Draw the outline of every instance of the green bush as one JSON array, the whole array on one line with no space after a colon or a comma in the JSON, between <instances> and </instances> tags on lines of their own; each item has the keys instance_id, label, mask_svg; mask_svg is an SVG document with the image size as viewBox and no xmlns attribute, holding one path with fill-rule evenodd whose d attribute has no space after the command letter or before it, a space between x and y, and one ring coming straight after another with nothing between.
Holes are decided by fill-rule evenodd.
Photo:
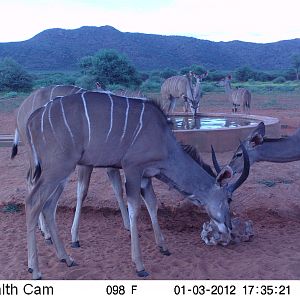
<instances>
[{"instance_id":1,"label":"green bush","mask_svg":"<svg viewBox=\"0 0 300 300\"><path fill-rule=\"evenodd\" d=\"M160 74L160 77L164 79L166 79L173 76L177 75L177 71L169 68L165 68Z\"/></svg>"},{"instance_id":2,"label":"green bush","mask_svg":"<svg viewBox=\"0 0 300 300\"><path fill-rule=\"evenodd\" d=\"M152 93L156 92L160 92L161 84L160 82L153 80L150 79L146 80L146 81L142 83L141 87L141 91L144 92L152 92Z\"/></svg>"},{"instance_id":3,"label":"green bush","mask_svg":"<svg viewBox=\"0 0 300 300\"><path fill-rule=\"evenodd\" d=\"M0 91L17 91L15 92L23 91L27 91L31 90L33 85L33 81L31 75L24 70L16 61L10 58L4 58L4 59L0 61Z\"/></svg>"},{"instance_id":4,"label":"green bush","mask_svg":"<svg viewBox=\"0 0 300 300\"><path fill-rule=\"evenodd\" d=\"M74 85L78 77L79 76L75 74L77 73L70 73L56 72L53 72L49 73L36 73L33 75L34 81L34 88L38 88L53 85Z\"/></svg>"},{"instance_id":5,"label":"green bush","mask_svg":"<svg viewBox=\"0 0 300 300\"><path fill-rule=\"evenodd\" d=\"M280 76L274 79L273 80L272 82L275 83L282 83L286 82L286 78L282 76Z\"/></svg>"},{"instance_id":6,"label":"green bush","mask_svg":"<svg viewBox=\"0 0 300 300\"><path fill-rule=\"evenodd\" d=\"M75 81L76 85L89 90L95 89L96 87L97 78L93 76L89 75L84 75L80 77Z\"/></svg>"},{"instance_id":7,"label":"green bush","mask_svg":"<svg viewBox=\"0 0 300 300\"><path fill-rule=\"evenodd\" d=\"M241 82L245 82L254 77L255 72L248 67L246 66L242 67L240 67L236 69L234 73L235 73L234 78L236 80Z\"/></svg>"},{"instance_id":8,"label":"green bush","mask_svg":"<svg viewBox=\"0 0 300 300\"><path fill-rule=\"evenodd\" d=\"M136 86L140 85L141 81L136 70L129 62L126 57L114 50L107 49L97 52L94 56L90 56L82 58L80 62L80 67L83 75L92 78L86 81L94 80L100 82L104 87L110 84L119 84L123 85L127 87Z\"/></svg>"}]
</instances>

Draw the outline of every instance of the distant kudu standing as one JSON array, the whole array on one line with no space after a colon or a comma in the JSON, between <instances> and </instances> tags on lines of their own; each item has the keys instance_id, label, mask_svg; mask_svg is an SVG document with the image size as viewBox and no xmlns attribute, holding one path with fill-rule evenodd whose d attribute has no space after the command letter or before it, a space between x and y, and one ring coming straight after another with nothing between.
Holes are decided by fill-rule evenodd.
<instances>
[{"instance_id":1,"label":"distant kudu standing","mask_svg":"<svg viewBox=\"0 0 300 300\"><path fill-rule=\"evenodd\" d=\"M197 83L196 81L196 86L193 86L193 79L194 75L191 71L189 74L181 76L173 76L165 80L161 87L161 95L162 99L166 101L171 101L168 108L167 113L173 112L176 104L176 99L183 99L184 103L184 111L188 112L189 105L191 112L195 115L197 112L201 95L201 80L207 76L207 72L203 74L196 77Z\"/></svg>"},{"instance_id":2,"label":"distant kudu standing","mask_svg":"<svg viewBox=\"0 0 300 300\"><path fill-rule=\"evenodd\" d=\"M202 80L208 76L208 72L206 72L200 75L193 73L194 78L196 79L196 83L193 87L193 100L190 104L192 112L193 110L194 115L196 115L198 109L199 109L201 97L202 97L202 93L203 93L201 84Z\"/></svg>"},{"instance_id":3,"label":"distant kudu standing","mask_svg":"<svg viewBox=\"0 0 300 300\"><path fill-rule=\"evenodd\" d=\"M175 138L166 116L158 106L150 101L142 101L109 94L93 92L84 92L53 100L34 112L29 118L27 125L27 138L31 148L31 179L34 187L26 200L26 212L28 255L28 267L34 279L41 278L38 262L35 228L40 213L42 209L59 259L71 266L75 263L67 254L63 243L57 233L55 214L57 203L68 177L78 164L96 167L107 167L122 168L126 178L126 192L130 222L132 259L135 264L138 276L144 277L148 275L144 268L139 241L137 220L141 206L141 186L145 202L150 215L156 242L164 254L169 253L157 220L157 204L154 192L150 183L151 177L155 177L180 191L197 205L204 205L208 214L218 227L220 232L229 233L231 229L231 221L229 204L232 194L246 179L249 173L249 164L246 151L244 155L245 161L244 171L236 182L229 184L225 182L232 177L232 169L226 165L216 178L204 168L200 160L196 161L188 154L184 150Z\"/></svg>"},{"instance_id":4,"label":"distant kudu standing","mask_svg":"<svg viewBox=\"0 0 300 300\"><path fill-rule=\"evenodd\" d=\"M254 164L256 162L265 161L277 163L284 163L289 162L296 161L300 160L300 129L297 130L293 135L286 137L275 139L270 139L265 137L265 126L262 121L249 135L242 143L247 151L249 156L250 164ZM234 172L238 173L242 172L243 166L243 153L240 147L238 147L230 163L230 165Z\"/></svg>"},{"instance_id":5,"label":"distant kudu standing","mask_svg":"<svg viewBox=\"0 0 300 300\"><path fill-rule=\"evenodd\" d=\"M229 75L224 78L226 79L221 80L219 84L225 88L225 92L228 96L228 100L232 103L232 112L235 113L237 112L237 107L240 106L242 107L243 113L250 113L251 97L251 95L250 91L244 88L232 88L231 85L231 75Z\"/></svg>"},{"instance_id":6,"label":"distant kudu standing","mask_svg":"<svg viewBox=\"0 0 300 300\"><path fill-rule=\"evenodd\" d=\"M23 102L18 110L16 121L16 126L15 135L12 152L12 159L17 154L20 137L24 143L26 140L26 124L31 113L55 98L82 92L85 89L71 85L57 85L38 89L29 95ZM71 232L72 240L72 247L79 247L79 223L82 204L86 197L93 167L89 166L78 166L77 203ZM123 193L122 182L119 170L118 169L108 168L107 173L111 183L120 208L125 228L129 230L129 219L126 205L123 198ZM39 225L47 243L51 243L51 238L44 221L42 213L39 218ZM97 91L101 91L101 85L97 81L96 86Z\"/></svg>"}]
</instances>

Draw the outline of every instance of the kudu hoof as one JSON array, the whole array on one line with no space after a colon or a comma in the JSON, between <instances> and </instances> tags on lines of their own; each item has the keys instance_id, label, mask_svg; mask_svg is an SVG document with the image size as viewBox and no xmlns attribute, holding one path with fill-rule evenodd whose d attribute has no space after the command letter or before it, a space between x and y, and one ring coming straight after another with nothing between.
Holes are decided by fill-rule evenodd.
<instances>
[{"instance_id":1,"label":"kudu hoof","mask_svg":"<svg viewBox=\"0 0 300 300\"><path fill-rule=\"evenodd\" d=\"M51 237L46 239L45 238L45 243L48 245L52 245L53 243Z\"/></svg>"},{"instance_id":2,"label":"kudu hoof","mask_svg":"<svg viewBox=\"0 0 300 300\"><path fill-rule=\"evenodd\" d=\"M72 248L80 248L80 242L78 241L74 242L72 242L71 245Z\"/></svg>"},{"instance_id":3,"label":"kudu hoof","mask_svg":"<svg viewBox=\"0 0 300 300\"><path fill-rule=\"evenodd\" d=\"M42 280L42 277L40 273L39 272L35 278L34 274L32 279L35 280ZM33 269L32 268L28 268L28 272L32 274L33 273Z\"/></svg>"},{"instance_id":4,"label":"kudu hoof","mask_svg":"<svg viewBox=\"0 0 300 300\"><path fill-rule=\"evenodd\" d=\"M79 265L74 261L73 260L70 264L69 266L68 264L68 267L72 267L77 266Z\"/></svg>"},{"instance_id":5,"label":"kudu hoof","mask_svg":"<svg viewBox=\"0 0 300 300\"><path fill-rule=\"evenodd\" d=\"M167 250L163 250L163 248L161 247L159 248L161 253L166 256L170 256L171 254L167 248Z\"/></svg>"},{"instance_id":6,"label":"kudu hoof","mask_svg":"<svg viewBox=\"0 0 300 300\"><path fill-rule=\"evenodd\" d=\"M60 262L66 263L68 267L78 266L78 264L73 260L72 260L68 263L66 259L61 259Z\"/></svg>"},{"instance_id":7,"label":"kudu hoof","mask_svg":"<svg viewBox=\"0 0 300 300\"><path fill-rule=\"evenodd\" d=\"M150 274L144 270L140 270L142 271L136 271L136 272L139 278L140 277L146 277Z\"/></svg>"}]
</instances>

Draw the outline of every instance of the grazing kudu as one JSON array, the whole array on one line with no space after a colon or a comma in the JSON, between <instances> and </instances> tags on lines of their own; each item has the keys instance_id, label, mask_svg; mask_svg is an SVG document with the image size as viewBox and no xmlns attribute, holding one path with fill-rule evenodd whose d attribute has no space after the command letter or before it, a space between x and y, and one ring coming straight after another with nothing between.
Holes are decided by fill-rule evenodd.
<instances>
[{"instance_id":1,"label":"grazing kudu","mask_svg":"<svg viewBox=\"0 0 300 300\"><path fill-rule=\"evenodd\" d=\"M270 139L265 137L265 126L262 121L249 135L242 143L247 151L249 158L251 164L261 161L265 161L277 163L283 163L295 161L300 160L300 129L297 130L293 135L276 139ZM230 165L235 173L241 173L243 166L243 154L239 146L231 160Z\"/></svg>"},{"instance_id":2,"label":"grazing kudu","mask_svg":"<svg viewBox=\"0 0 300 300\"><path fill-rule=\"evenodd\" d=\"M144 277L148 275L144 268L139 241L137 222L141 204L141 186L145 202L150 215L156 242L164 254L169 254L168 249L157 221L157 204L152 187L149 183L151 177L155 177L180 191L187 196L197 205L204 205L208 214L222 232L230 233L231 223L229 204L232 194L246 179L249 173L249 164L246 151L244 156L245 166L242 174L236 182L230 184L226 181L232 177L232 169L228 166L224 167L216 178L206 170L200 162L195 160L188 154L184 150L175 138L166 116L160 108L152 102L121 97L116 95L93 92L84 92L80 94L76 94L53 100L34 112L29 118L27 125L27 138L31 148L31 167L29 173L34 186L26 201L26 212L28 255L28 267L34 279L41 278L38 262L35 228L39 213L43 211L59 259L71 266L75 263L66 253L64 246L57 233L55 214L58 200L63 190L67 179L77 165L96 167L107 167L122 168L126 178L126 192L130 222L132 259L135 264L138 276Z\"/></svg>"},{"instance_id":3,"label":"grazing kudu","mask_svg":"<svg viewBox=\"0 0 300 300\"><path fill-rule=\"evenodd\" d=\"M224 80L223 78L219 83L219 85L224 86L226 95L227 95L228 99L232 104L232 112L235 113L237 112L237 107L240 106L242 107L243 113L250 113L251 98L251 94L250 91L244 88L232 88L231 85L231 75L227 75Z\"/></svg>"},{"instance_id":4,"label":"grazing kudu","mask_svg":"<svg viewBox=\"0 0 300 300\"><path fill-rule=\"evenodd\" d=\"M55 86L50 86L38 89L32 93L24 100L19 109L17 114L15 135L11 157L14 158L18 151L18 146L20 135L22 141L26 142L26 124L31 113L55 98L81 92L85 89L71 85L57 85ZM88 166L78 166L78 173L77 196L76 208L73 222L71 232L72 247L80 247L79 238L79 223L82 204L87 195L91 174L94 167ZM129 230L129 220L127 208L123 198L123 193L121 177L118 169L108 168L107 173L110 180L121 211L124 227ZM39 218L39 225L47 243L51 243L51 237L45 224L42 213ZM101 92L101 87L98 82L96 83L97 91Z\"/></svg>"},{"instance_id":5,"label":"grazing kudu","mask_svg":"<svg viewBox=\"0 0 300 300\"><path fill-rule=\"evenodd\" d=\"M199 106L199 102L201 97L201 80L207 76L207 72L201 75L195 75L191 71L189 74L182 76L173 76L165 80L161 87L161 95L162 99L166 101L171 101L168 108L167 113L173 112L176 104L176 99L180 98L184 100L184 111L188 113L188 106L190 106L191 112L195 115ZM192 81L194 76L195 76L196 80L196 85L194 86Z\"/></svg>"}]
</instances>

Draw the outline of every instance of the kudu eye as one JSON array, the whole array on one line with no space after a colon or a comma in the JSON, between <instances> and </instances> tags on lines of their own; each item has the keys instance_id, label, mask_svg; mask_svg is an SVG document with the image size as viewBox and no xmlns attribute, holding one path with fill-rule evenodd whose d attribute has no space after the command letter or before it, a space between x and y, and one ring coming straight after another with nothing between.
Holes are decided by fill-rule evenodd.
<instances>
[{"instance_id":1,"label":"kudu eye","mask_svg":"<svg viewBox=\"0 0 300 300\"><path fill-rule=\"evenodd\" d=\"M230 196L228 199L228 203L229 205L232 201L232 198Z\"/></svg>"},{"instance_id":2,"label":"kudu eye","mask_svg":"<svg viewBox=\"0 0 300 300\"><path fill-rule=\"evenodd\" d=\"M236 157L242 157L243 153L241 152L240 152L236 154Z\"/></svg>"}]
</instances>

